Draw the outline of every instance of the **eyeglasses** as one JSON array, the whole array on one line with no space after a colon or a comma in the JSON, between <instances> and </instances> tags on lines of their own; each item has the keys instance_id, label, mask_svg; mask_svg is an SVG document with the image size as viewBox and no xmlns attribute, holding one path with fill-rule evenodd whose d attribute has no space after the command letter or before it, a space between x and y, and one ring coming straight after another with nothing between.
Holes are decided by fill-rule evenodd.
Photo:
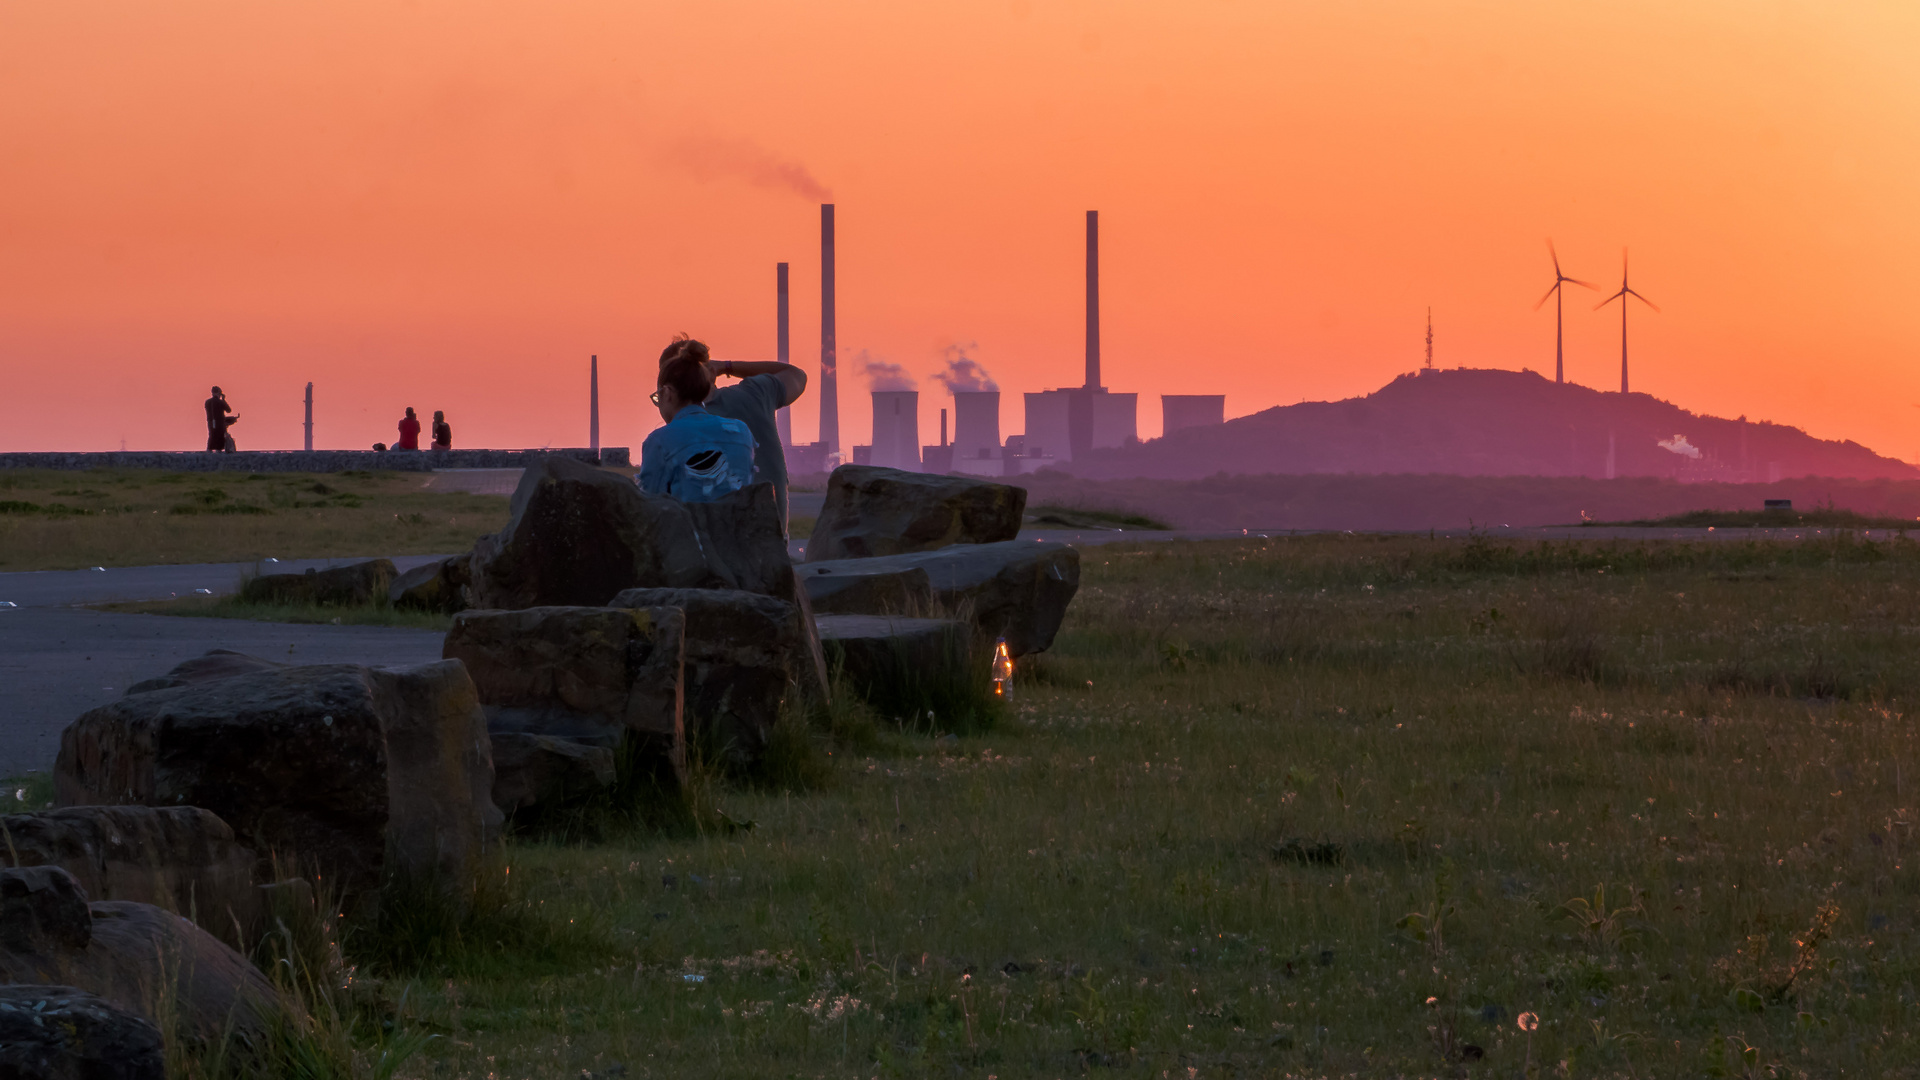
<instances>
[{"instance_id":1,"label":"eyeglasses","mask_svg":"<svg viewBox=\"0 0 1920 1080\"><path fill-rule=\"evenodd\" d=\"M658 389L649 396L650 402L656 407L662 404L661 393Z\"/></svg>"}]
</instances>

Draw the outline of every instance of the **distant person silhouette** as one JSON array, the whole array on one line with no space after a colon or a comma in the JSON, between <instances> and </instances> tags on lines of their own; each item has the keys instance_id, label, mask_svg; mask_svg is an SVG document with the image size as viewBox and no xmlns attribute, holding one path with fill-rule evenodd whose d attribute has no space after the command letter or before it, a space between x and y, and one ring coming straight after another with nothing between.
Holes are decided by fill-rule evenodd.
<instances>
[{"instance_id":1,"label":"distant person silhouette","mask_svg":"<svg viewBox=\"0 0 1920 1080\"><path fill-rule=\"evenodd\" d=\"M211 391L212 395L204 404L208 429L207 450L211 452L232 452L235 445L227 430L240 419L232 410L220 386L212 386Z\"/></svg>"},{"instance_id":2,"label":"distant person silhouette","mask_svg":"<svg viewBox=\"0 0 1920 1080\"><path fill-rule=\"evenodd\" d=\"M699 360L711 376L727 375L742 379L737 385L715 389L704 401L705 410L716 416L744 422L754 440L754 481L774 483L778 516L785 533L788 513L788 478L784 450L779 440L776 415L779 408L790 405L805 392L808 382L806 373L798 366L764 361L711 361L708 346L683 334L674 339L659 357L662 370L674 358L685 355Z\"/></svg>"},{"instance_id":3,"label":"distant person silhouette","mask_svg":"<svg viewBox=\"0 0 1920 1080\"><path fill-rule=\"evenodd\" d=\"M421 430L421 426L412 407L406 407L405 415L398 423L398 439L392 447L396 450L419 450L418 437Z\"/></svg>"},{"instance_id":4,"label":"distant person silhouette","mask_svg":"<svg viewBox=\"0 0 1920 1080\"><path fill-rule=\"evenodd\" d=\"M446 422L443 411L437 409L433 415L433 422L431 430L432 441L430 449L439 450L450 450L452 437L450 425Z\"/></svg>"}]
</instances>

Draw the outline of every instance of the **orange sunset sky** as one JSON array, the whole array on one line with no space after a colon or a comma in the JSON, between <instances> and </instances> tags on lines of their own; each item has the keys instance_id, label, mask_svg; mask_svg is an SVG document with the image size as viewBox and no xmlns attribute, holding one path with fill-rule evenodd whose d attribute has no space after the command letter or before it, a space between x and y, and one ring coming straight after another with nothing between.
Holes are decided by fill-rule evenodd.
<instances>
[{"instance_id":1,"label":"orange sunset sky","mask_svg":"<svg viewBox=\"0 0 1920 1080\"><path fill-rule=\"evenodd\" d=\"M818 209L825 194L838 205L843 442L865 441L869 424L858 352L901 365L921 380L923 441L934 442L942 350L961 343L1011 392L1079 382L1082 351L1082 212L1101 210L1106 384L1142 393L1141 435L1158 435L1160 392L1225 392L1229 414L1367 392L1420 364L1425 313L1432 306L1439 364L1553 371L1553 308L1532 309L1552 278L1544 240L1553 237L1569 272L1606 287L1568 307L1568 376L1588 386L1618 386L1618 314L1589 307L1618 284L1622 246L1632 247L1634 285L1664 312L1633 311L1633 386L1697 411L1779 420L1910 460L1920 457L1920 197L1920 4L1743 0L1635 2L857 2L0 0L0 450L196 448L207 386L220 382L238 409L243 449L298 448L302 385L316 382L318 446L358 448L391 438L402 406L448 410L461 446L585 445L587 355L602 358L603 443L636 446L659 419L645 405L656 353L675 330L694 332L726 357L772 356L775 262L793 263L794 359L813 370L818 358ZM797 436L814 437L812 394L795 409ZM1002 431L1022 430L1018 398L1007 399Z\"/></svg>"}]
</instances>

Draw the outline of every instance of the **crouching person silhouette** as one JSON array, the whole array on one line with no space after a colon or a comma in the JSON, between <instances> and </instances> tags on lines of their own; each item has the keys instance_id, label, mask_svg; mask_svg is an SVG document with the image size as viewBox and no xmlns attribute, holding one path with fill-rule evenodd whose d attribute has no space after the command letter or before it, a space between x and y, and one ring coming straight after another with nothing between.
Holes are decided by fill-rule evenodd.
<instances>
[{"instance_id":1,"label":"crouching person silhouette","mask_svg":"<svg viewBox=\"0 0 1920 1080\"><path fill-rule=\"evenodd\" d=\"M642 465L636 482L647 493L673 496L684 502L714 501L751 483L755 442L744 423L714 415L702 406L714 388L712 376L700 359L690 355L672 359L660 367L656 392L650 397L666 424L648 435L642 446Z\"/></svg>"}]
</instances>

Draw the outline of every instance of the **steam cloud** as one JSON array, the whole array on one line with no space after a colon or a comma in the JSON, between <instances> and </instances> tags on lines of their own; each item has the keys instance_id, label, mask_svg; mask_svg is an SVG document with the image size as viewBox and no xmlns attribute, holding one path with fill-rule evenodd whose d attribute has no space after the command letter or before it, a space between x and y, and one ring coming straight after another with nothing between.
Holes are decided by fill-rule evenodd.
<instances>
[{"instance_id":1,"label":"steam cloud","mask_svg":"<svg viewBox=\"0 0 1920 1080\"><path fill-rule=\"evenodd\" d=\"M703 183L722 177L738 178L756 187L787 191L815 202L831 202L831 192L800 163L782 159L751 141L710 138L686 138L674 145L675 156L679 163Z\"/></svg>"},{"instance_id":2,"label":"steam cloud","mask_svg":"<svg viewBox=\"0 0 1920 1080\"><path fill-rule=\"evenodd\" d=\"M1673 453L1692 459L1698 459L1702 456L1700 448L1691 444L1684 434L1677 434L1670 440L1665 440L1655 443L1660 447Z\"/></svg>"},{"instance_id":3,"label":"steam cloud","mask_svg":"<svg viewBox=\"0 0 1920 1080\"><path fill-rule=\"evenodd\" d=\"M966 355L966 351L977 346L969 344L948 346L944 351L947 363L946 369L935 377L952 393L986 391L996 391L1000 388L977 362Z\"/></svg>"},{"instance_id":4,"label":"steam cloud","mask_svg":"<svg viewBox=\"0 0 1920 1080\"><path fill-rule=\"evenodd\" d=\"M911 391L917 389L917 383L901 365L873 357L863 348L854 358L855 367L868 378L871 390L878 392Z\"/></svg>"}]
</instances>

